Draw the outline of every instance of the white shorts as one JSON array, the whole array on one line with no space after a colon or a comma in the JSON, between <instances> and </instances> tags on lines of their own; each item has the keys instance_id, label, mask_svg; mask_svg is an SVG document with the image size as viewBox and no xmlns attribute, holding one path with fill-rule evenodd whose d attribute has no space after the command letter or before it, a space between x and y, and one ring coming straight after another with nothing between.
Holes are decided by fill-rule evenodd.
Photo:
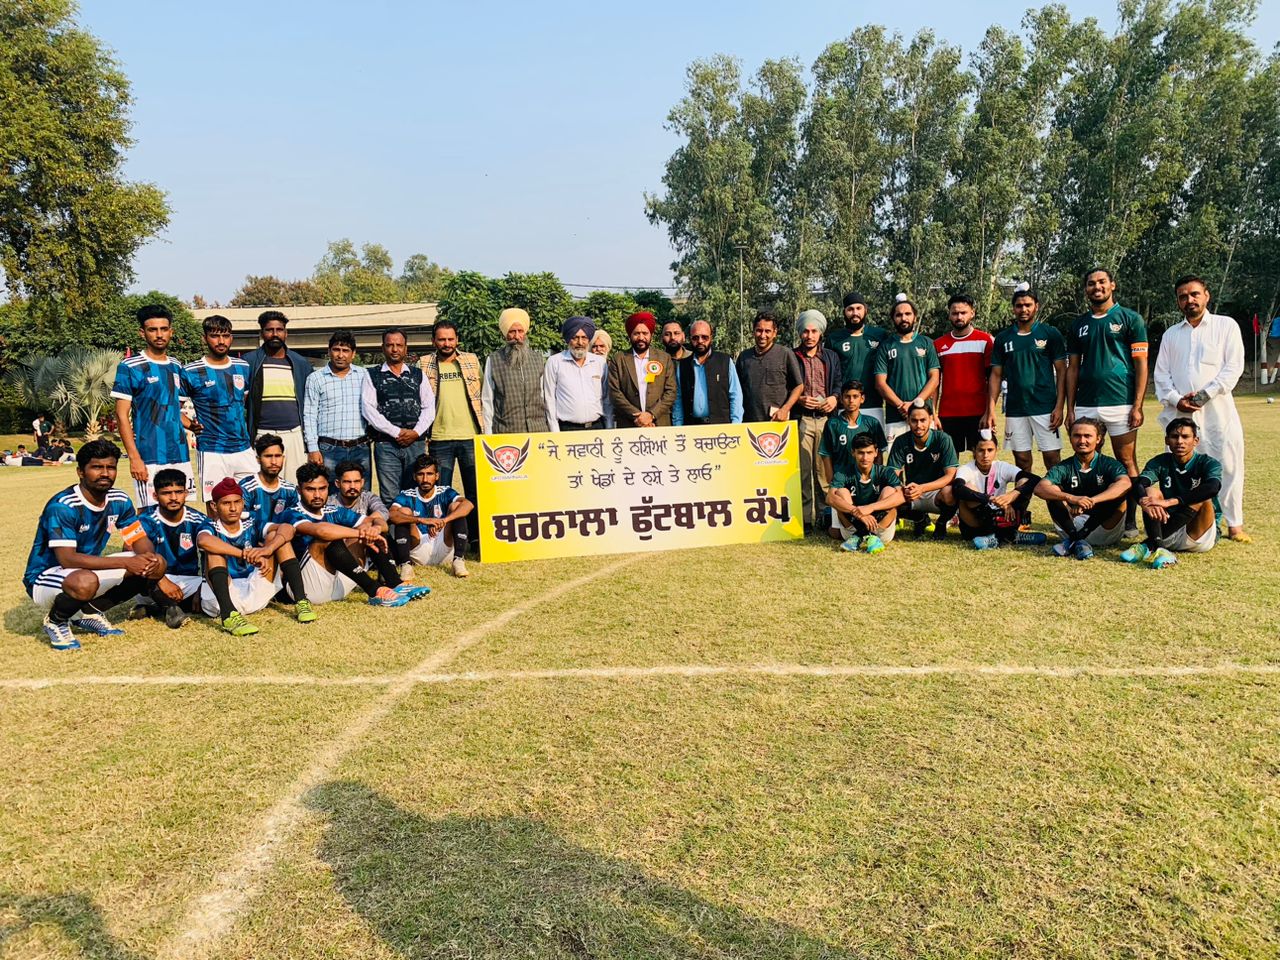
<instances>
[{"instance_id":1,"label":"white shorts","mask_svg":"<svg viewBox=\"0 0 1280 960\"><path fill-rule=\"evenodd\" d=\"M1174 552L1201 553L1207 552L1215 546L1217 538L1217 532L1216 525L1211 525L1199 538L1193 539L1185 526L1171 535L1160 540L1159 545Z\"/></svg>"},{"instance_id":2,"label":"white shorts","mask_svg":"<svg viewBox=\"0 0 1280 960\"><path fill-rule=\"evenodd\" d=\"M196 593L204 583L204 578L199 575L186 575L166 574L166 577L181 589L183 599L187 599ZM135 602L149 606L154 605L150 597L140 594Z\"/></svg>"},{"instance_id":3,"label":"white shorts","mask_svg":"<svg viewBox=\"0 0 1280 960\"><path fill-rule=\"evenodd\" d=\"M1033 439L1036 448L1043 452L1061 451L1063 445L1059 432L1049 426L1051 414L1017 417L1007 417L1005 424L1005 448L1013 452L1031 452Z\"/></svg>"},{"instance_id":4,"label":"white shorts","mask_svg":"<svg viewBox=\"0 0 1280 960\"><path fill-rule=\"evenodd\" d=\"M896 422L885 422L883 425L886 438L886 449L891 446L894 440L898 437L909 432L909 424L904 421L898 421Z\"/></svg>"},{"instance_id":5,"label":"white shorts","mask_svg":"<svg viewBox=\"0 0 1280 960\"><path fill-rule=\"evenodd\" d=\"M187 484L187 499L194 499L195 489L192 467L188 460L180 463L162 464L147 464L148 481L145 485L135 481L135 490L137 503L139 508L156 504L153 486L155 475L162 470L169 469L177 470L184 474Z\"/></svg>"},{"instance_id":6,"label":"white shorts","mask_svg":"<svg viewBox=\"0 0 1280 960\"><path fill-rule=\"evenodd\" d=\"M453 551L452 546L445 543L443 528L442 531L434 537L429 537L424 534L419 542L410 552L410 558L415 563L429 566L442 564L449 560Z\"/></svg>"},{"instance_id":7,"label":"white shorts","mask_svg":"<svg viewBox=\"0 0 1280 960\"><path fill-rule=\"evenodd\" d=\"M843 539L862 534L854 527L844 525L839 512L832 508L830 512L832 525L840 534ZM876 535L887 545L893 540L896 533L896 520L876 531Z\"/></svg>"},{"instance_id":8,"label":"white shorts","mask_svg":"<svg viewBox=\"0 0 1280 960\"><path fill-rule=\"evenodd\" d=\"M259 468L253 449L246 450L234 453L198 452L197 455L203 500L207 503L212 499L212 490L222 480L229 477L239 481L255 474Z\"/></svg>"},{"instance_id":9,"label":"white shorts","mask_svg":"<svg viewBox=\"0 0 1280 960\"><path fill-rule=\"evenodd\" d=\"M860 408L860 414L868 417L877 421L883 429L886 426L884 408L880 407L871 408L865 406Z\"/></svg>"},{"instance_id":10,"label":"white shorts","mask_svg":"<svg viewBox=\"0 0 1280 960\"><path fill-rule=\"evenodd\" d=\"M941 514L944 507L937 502L937 498L942 490L934 490L926 493L920 497L905 504L904 509L916 512L923 512L933 514Z\"/></svg>"},{"instance_id":11,"label":"white shorts","mask_svg":"<svg viewBox=\"0 0 1280 960\"><path fill-rule=\"evenodd\" d=\"M246 616L264 609L271 601L279 590L279 575L273 580L267 580L260 571L255 568L247 578L229 578L229 592L233 605L237 611ZM201 608L206 615L212 618L217 618L219 613L218 603L209 585L204 582L200 592Z\"/></svg>"},{"instance_id":12,"label":"white shorts","mask_svg":"<svg viewBox=\"0 0 1280 960\"><path fill-rule=\"evenodd\" d=\"M1074 412L1075 418L1087 417L1099 419L1103 422L1108 436L1113 437L1134 432L1134 428L1129 425L1129 415L1132 408L1128 405L1097 406L1076 406Z\"/></svg>"},{"instance_id":13,"label":"white shorts","mask_svg":"<svg viewBox=\"0 0 1280 960\"><path fill-rule=\"evenodd\" d=\"M355 587L355 583L343 574L329 571L307 551L301 555L300 566L306 598L313 604L318 605L344 599Z\"/></svg>"},{"instance_id":14,"label":"white shorts","mask_svg":"<svg viewBox=\"0 0 1280 960\"><path fill-rule=\"evenodd\" d=\"M46 570L40 574L32 588L31 595L33 601L41 610L49 610L62 589L63 580L77 569L56 566ZM93 598L101 596L109 590L119 585L128 574L126 570L120 569L87 571L97 576L99 583ZM122 552L114 556L133 556L133 552Z\"/></svg>"},{"instance_id":15,"label":"white shorts","mask_svg":"<svg viewBox=\"0 0 1280 960\"><path fill-rule=\"evenodd\" d=\"M1099 526L1092 531L1086 539L1091 546L1100 547L1114 546L1123 540L1125 526L1122 515L1113 528L1109 530L1103 526ZM1082 514L1073 518L1075 529L1070 537L1060 528L1055 526L1060 536L1066 539L1076 539L1075 535L1088 520L1088 514Z\"/></svg>"}]
</instances>

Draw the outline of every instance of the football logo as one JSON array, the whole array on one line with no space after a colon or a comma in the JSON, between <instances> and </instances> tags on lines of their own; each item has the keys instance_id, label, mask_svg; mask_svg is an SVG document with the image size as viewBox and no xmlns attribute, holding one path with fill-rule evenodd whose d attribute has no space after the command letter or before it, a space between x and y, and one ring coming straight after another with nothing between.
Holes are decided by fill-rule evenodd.
<instances>
[{"instance_id":1,"label":"football logo","mask_svg":"<svg viewBox=\"0 0 1280 960\"><path fill-rule=\"evenodd\" d=\"M1042 340L1036 340L1035 343L1037 349L1044 350L1047 346L1047 338Z\"/></svg>"},{"instance_id":2,"label":"football logo","mask_svg":"<svg viewBox=\"0 0 1280 960\"><path fill-rule=\"evenodd\" d=\"M1110 323L1109 326L1112 333L1118 333L1122 330L1122 325L1117 323Z\"/></svg>"},{"instance_id":3,"label":"football logo","mask_svg":"<svg viewBox=\"0 0 1280 960\"><path fill-rule=\"evenodd\" d=\"M245 386L245 377L241 374L233 374L233 383L236 390L244 390Z\"/></svg>"},{"instance_id":4,"label":"football logo","mask_svg":"<svg viewBox=\"0 0 1280 960\"><path fill-rule=\"evenodd\" d=\"M789 437L790 428L788 425L780 434L771 432L758 434L753 433L749 427L746 431L750 442L754 450L762 457L767 460L773 460L781 456Z\"/></svg>"},{"instance_id":5,"label":"football logo","mask_svg":"<svg viewBox=\"0 0 1280 960\"><path fill-rule=\"evenodd\" d=\"M495 472L505 475L511 475L523 465L529 453L531 440L527 439L522 447L518 448L512 445L504 445L494 449L482 440L482 447L487 460Z\"/></svg>"},{"instance_id":6,"label":"football logo","mask_svg":"<svg viewBox=\"0 0 1280 960\"><path fill-rule=\"evenodd\" d=\"M927 349L923 347L918 347L915 351L917 356L920 358L925 358L927 351Z\"/></svg>"},{"instance_id":7,"label":"football logo","mask_svg":"<svg viewBox=\"0 0 1280 960\"><path fill-rule=\"evenodd\" d=\"M190 533L185 531L180 534L179 541L180 550L181 549L185 551L192 549L194 545L193 539Z\"/></svg>"}]
</instances>

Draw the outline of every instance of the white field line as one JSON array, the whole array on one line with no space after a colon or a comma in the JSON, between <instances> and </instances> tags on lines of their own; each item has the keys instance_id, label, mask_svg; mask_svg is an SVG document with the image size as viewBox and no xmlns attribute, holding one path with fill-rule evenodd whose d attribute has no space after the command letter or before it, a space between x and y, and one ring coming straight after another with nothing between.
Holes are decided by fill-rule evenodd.
<instances>
[{"instance_id":1,"label":"white field line","mask_svg":"<svg viewBox=\"0 0 1280 960\"><path fill-rule=\"evenodd\" d=\"M0 679L0 690L39 690L58 687L93 686L213 686L218 685L241 686L303 686L326 687L373 686L388 685L401 678L397 675L334 677L307 675L255 675L251 674L237 675L196 674L192 675L137 675L75 676L44 678L22 678Z\"/></svg>"},{"instance_id":2,"label":"white field line","mask_svg":"<svg viewBox=\"0 0 1280 960\"><path fill-rule=\"evenodd\" d=\"M204 958L212 954L232 928L245 907L257 896L263 877L275 861L279 848L309 813L302 801L310 790L331 778L336 767L372 728L387 717L414 688L420 675L429 675L496 630L538 606L551 601L639 560L639 553L607 565L587 575L526 600L494 618L465 631L409 671L399 676L337 736L324 746L266 814L245 845L211 883L209 890L193 903L174 934L157 952L157 958Z\"/></svg>"}]
</instances>

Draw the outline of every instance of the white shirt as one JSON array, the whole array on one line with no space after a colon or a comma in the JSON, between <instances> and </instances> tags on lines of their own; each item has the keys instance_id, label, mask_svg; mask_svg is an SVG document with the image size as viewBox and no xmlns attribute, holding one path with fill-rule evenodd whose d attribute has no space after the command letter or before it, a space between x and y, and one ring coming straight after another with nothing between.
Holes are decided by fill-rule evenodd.
<instances>
[{"instance_id":1,"label":"white shirt","mask_svg":"<svg viewBox=\"0 0 1280 960\"><path fill-rule=\"evenodd\" d=\"M390 423L378 408L376 388L371 379L367 377L362 387L362 410L366 421L377 430L394 438L399 436L400 428ZM435 399L425 372L419 385L420 415L413 428L414 432L423 437L435 418ZM409 366L403 363L401 376L409 375ZM385 361L381 366L381 371L385 373L392 371Z\"/></svg>"},{"instance_id":2,"label":"white shirt","mask_svg":"<svg viewBox=\"0 0 1280 960\"><path fill-rule=\"evenodd\" d=\"M632 358L635 366L639 397L639 410L644 411L647 405L647 386L646 379L647 373L646 368L649 358L648 350L643 356L637 355L632 349Z\"/></svg>"},{"instance_id":3,"label":"white shirt","mask_svg":"<svg viewBox=\"0 0 1280 960\"><path fill-rule=\"evenodd\" d=\"M975 462L970 461L957 469L956 478L961 480L970 489L992 496L1004 493L1008 485L1013 484L1021 471L1013 464L1003 461L994 461L988 474L982 474Z\"/></svg>"},{"instance_id":4,"label":"white shirt","mask_svg":"<svg viewBox=\"0 0 1280 960\"><path fill-rule=\"evenodd\" d=\"M601 356L588 352L580 367L567 348L548 359L543 376L543 398L548 415L549 427L552 432L559 432L559 421L580 424L588 424L604 418L607 426L613 427L613 417L608 388L607 364Z\"/></svg>"},{"instance_id":5,"label":"white shirt","mask_svg":"<svg viewBox=\"0 0 1280 960\"><path fill-rule=\"evenodd\" d=\"M1231 317L1206 313L1195 328L1185 319L1166 331L1160 345L1154 372L1154 378L1157 397L1168 407L1174 407L1183 396L1203 389L1209 396L1211 405L1215 398L1227 395L1227 404L1231 403L1229 396L1244 370L1244 349L1239 327Z\"/></svg>"}]
</instances>

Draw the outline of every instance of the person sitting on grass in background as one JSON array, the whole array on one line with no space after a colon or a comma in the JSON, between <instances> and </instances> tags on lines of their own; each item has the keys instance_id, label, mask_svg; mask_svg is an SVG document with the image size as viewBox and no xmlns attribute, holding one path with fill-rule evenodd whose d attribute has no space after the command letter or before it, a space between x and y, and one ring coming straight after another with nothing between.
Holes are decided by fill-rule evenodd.
<instances>
[{"instance_id":1,"label":"person sitting on grass in background","mask_svg":"<svg viewBox=\"0 0 1280 960\"><path fill-rule=\"evenodd\" d=\"M900 479L895 471L879 463L880 448L874 436L868 431L854 437L850 444L852 451L850 468L847 472L839 471L833 475L826 500L831 508L831 527L828 532L832 538L841 541L841 549L851 552L861 550L869 554L881 553L893 539L896 528L897 508L904 503Z\"/></svg>"},{"instance_id":2,"label":"person sitting on grass in background","mask_svg":"<svg viewBox=\"0 0 1280 960\"><path fill-rule=\"evenodd\" d=\"M1197 451L1200 440L1198 427L1191 417L1177 417L1166 424L1165 437L1169 451L1150 459L1136 480L1141 492L1139 502L1143 515L1146 539L1121 552L1120 559L1127 563L1147 562L1156 570L1178 563L1174 552L1206 552L1215 546L1217 535L1213 502L1222 487L1222 464L1215 459Z\"/></svg>"},{"instance_id":3,"label":"person sitting on grass in background","mask_svg":"<svg viewBox=\"0 0 1280 960\"><path fill-rule=\"evenodd\" d=\"M280 590L280 577L294 589L295 618L301 623L315 622L316 614L302 589L303 581L298 560L291 544L293 529L287 521L272 521L260 529L254 516L246 511L242 490L234 478L226 477L211 490L213 518L211 528L197 536L197 545L205 553L206 581L200 592L201 607L224 631L238 637L256 634L259 629L245 618L265 608Z\"/></svg>"},{"instance_id":4,"label":"person sitting on grass in background","mask_svg":"<svg viewBox=\"0 0 1280 960\"><path fill-rule=\"evenodd\" d=\"M430 455L422 455L413 463L416 488L402 491L390 508L395 539L410 547L409 555L414 562L426 565L440 565L451 557L454 577L464 578L468 576L464 558L467 546L467 528L463 520L474 508L473 504L452 488L438 486L439 472L437 462Z\"/></svg>"},{"instance_id":5,"label":"person sitting on grass in background","mask_svg":"<svg viewBox=\"0 0 1280 960\"><path fill-rule=\"evenodd\" d=\"M917 537L925 532L928 514L937 514L933 536L938 541L945 537L947 524L957 511L951 488L959 463L954 445L947 434L933 428L933 411L929 402L916 400L912 404L907 415L908 431L892 441L887 466L899 472L903 485L902 489L906 502L901 516L914 522Z\"/></svg>"},{"instance_id":6,"label":"person sitting on grass in background","mask_svg":"<svg viewBox=\"0 0 1280 960\"><path fill-rule=\"evenodd\" d=\"M53 650L73 650L81 648L72 631L73 626L100 636L123 634L104 615L111 607L141 593L149 595L168 568L163 557L156 553L142 526L127 493L114 488L121 450L108 440L95 440L83 445L77 455L78 482L54 495L46 504L40 516L22 583L36 606L47 612L42 626ZM122 537L127 551L110 555L103 554L113 531Z\"/></svg>"},{"instance_id":7,"label":"person sitting on grass in background","mask_svg":"<svg viewBox=\"0 0 1280 960\"><path fill-rule=\"evenodd\" d=\"M963 538L972 542L976 549L983 550L1010 543L1018 545L1045 545L1047 536L1039 532L1019 532L1018 526L1039 481L1040 477L1013 464L997 460L998 447L994 433L990 428L979 428L977 445L973 448L974 460L958 468L951 490L958 504L960 532Z\"/></svg>"},{"instance_id":8,"label":"person sitting on grass in background","mask_svg":"<svg viewBox=\"0 0 1280 960\"><path fill-rule=\"evenodd\" d=\"M299 503L296 486L281 476L287 458L282 437L269 433L260 435L253 444L258 464L258 473L239 481L244 494L246 512L252 513L260 529L264 529L270 522L278 522L285 512L294 509Z\"/></svg>"},{"instance_id":9,"label":"person sitting on grass in background","mask_svg":"<svg viewBox=\"0 0 1280 960\"><path fill-rule=\"evenodd\" d=\"M197 541L200 533L213 531L213 525L205 514L187 507L187 478L181 471L165 468L156 473L153 482L155 505L143 508L140 514L142 526L157 553L165 559L168 569L148 595L138 596L136 605L130 613L130 619L141 619L155 614L163 618L169 628L176 629L186 623L197 602L196 595L203 585Z\"/></svg>"},{"instance_id":10,"label":"person sitting on grass in background","mask_svg":"<svg viewBox=\"0 0 1280 960\"><path fill-rule=\"evenodd\" d=\"M331 485L328 471L320 464L306 463L295 472L300 504L284 516L294 529L294 548L300 560L306 597L317 604L341 600L357 585L368 596L370 606L398 607L429 591L403 584L387 548L385 521L375 514L362 516L348 507L328 504ZM376 570L382 583L375 581L367 571L371 567Z\"/></svg>"},{"instance_id":11,"label":"person sitting on grass in background","mask_svg":"<svg viewBox=\"0 0 1280 960\"><path fill-rule=\"evenodd\" d=\"M878 451L883 451L886 445L885 435L879 419L863 414L861 408L865 393L861 382L856 380L843 383L840 394L841 410L827 419L819 446L820 467L826 483L830 484L835 474L847 475L853 470L854 462L852 441L861 434L870 434Z\"/></svg>"},{"instance_id":12,"label":"person sitting on grass in background","mask_svg":"<svg viewBox=\"0 0 1280 960\"><path fill-rule=\"evenodd\" d=\"M1063 540L1053 548L1054 555L1085 560L1093 558L1093 546L1109 546L1120 542L1124 534L1125 509L1131 482L1122 463L1099 452L1106 431L1101 419L1082 417L1073 422L1069 439L1075 454L1051 468L1036 487L1035 494L1045 501Z\"/></svg>"}]
</instances>

